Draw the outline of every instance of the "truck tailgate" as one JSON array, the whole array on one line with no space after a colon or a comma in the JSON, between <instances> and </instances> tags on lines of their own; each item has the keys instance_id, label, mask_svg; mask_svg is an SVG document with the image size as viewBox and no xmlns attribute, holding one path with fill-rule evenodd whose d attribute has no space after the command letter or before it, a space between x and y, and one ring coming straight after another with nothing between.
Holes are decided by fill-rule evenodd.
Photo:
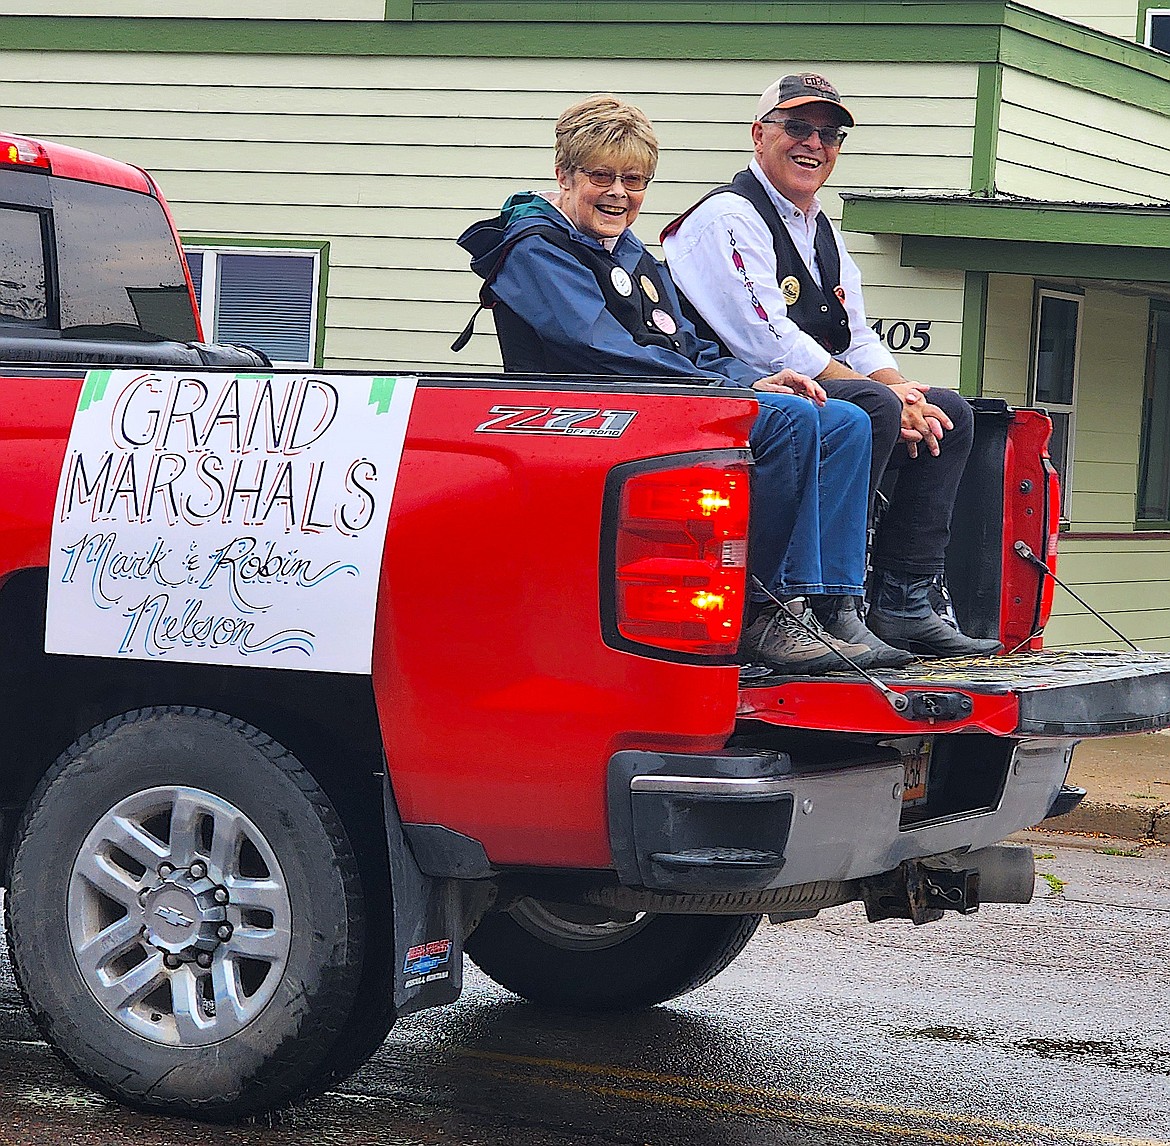
<instances>
[{"instance_id":1,"label":"truck tailgate","mask_svg":"<svg viewBox=\"0 0 1170 1146\"><path fill-rule=\"evenodd\" d=\"M1003 735L1037 735L1059 737L1091 737L1155 730L1170 725L1170 653L1050 651L1003 656L922 661L900 670L883 670L875 674L889 689L906 695L911 704L899 713L879 688L858 674L842 672L815 678L767 677L741 685L737 716L784 726L848 732L888 734L971 730Z\"/></svg>"}]
</instances>

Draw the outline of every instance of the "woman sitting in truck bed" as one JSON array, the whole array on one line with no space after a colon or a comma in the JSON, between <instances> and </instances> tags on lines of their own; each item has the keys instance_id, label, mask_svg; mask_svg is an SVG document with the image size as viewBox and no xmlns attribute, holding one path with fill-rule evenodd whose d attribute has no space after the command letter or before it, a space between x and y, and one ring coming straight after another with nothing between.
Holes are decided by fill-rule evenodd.
<instances>
[{"instance_id":1,"label":"woman sitting in truck bed","mask_svg":"<svg viewBox=\"0 0 1170 1146\"><path fill-rule=\"evenodd\" d=\"M472 225L458 241L472 256L472 269L485 280L480 300L493 311L506 369L520 372L673 376L756 390L760 408L750 436L755 462L749 571L756 580L742 652L783 672L814 674L845 667L834 648L865 668L902 666L913 658L879 641L852 610L840 610L838 630L825 634L814 619L810 598L820 595L860 597L863 591L870 434L868 418L855 405L827 399L818 383L790 369L767 377L700 338L683 314L669 276L631 231L656 167L659 149L651 123L639 109L611 95L595 95L567 109L555 124L557 192L513 194L496 218Z\"/></svg>"}]
</instances>

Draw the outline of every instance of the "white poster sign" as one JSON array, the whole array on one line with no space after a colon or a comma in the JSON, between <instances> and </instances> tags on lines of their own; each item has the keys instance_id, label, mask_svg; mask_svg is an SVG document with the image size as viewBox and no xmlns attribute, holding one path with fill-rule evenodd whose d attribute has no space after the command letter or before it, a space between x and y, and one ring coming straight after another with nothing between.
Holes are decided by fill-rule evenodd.
<instances>
[{"instance_id":1,"label":"white poster sign","mask_svg":"<svg viewBox=\"0 0 1170 1146\"><path fill-rule=\"evenodd\" d=\"M74 419L57 494L50 555L46 650L56 653L358 673L369 673L381 554L417 379L304 373L194 373L140 369L89 371Z\"/></svg>"}]
</instances>

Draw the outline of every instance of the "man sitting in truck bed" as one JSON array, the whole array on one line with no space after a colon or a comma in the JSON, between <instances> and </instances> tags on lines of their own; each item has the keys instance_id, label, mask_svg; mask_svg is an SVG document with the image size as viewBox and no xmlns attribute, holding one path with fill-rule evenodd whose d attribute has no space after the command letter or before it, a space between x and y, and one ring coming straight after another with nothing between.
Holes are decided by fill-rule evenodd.
<instances>
[{"instance_id":1,"label":"man sitting in truck bed","mask_svg":"<svg viewBox=\"0 0 1170 1146\"><path fill-rule=\"evenodd\" d=\"M866 668L906 665L911 656L884 644L859 622L847 633L809 634L817 626L808 599L826 595L861 596L864 578L867 489L870 458L868 419L848 403L827 400L820 385L791 369L766 377L701 338L683 316L670 278L630 231L656 167L658 150L652 126L640 110L610 95L598 95L567 109L556 124L556 175L560 192L551 198L529 193L511 196L499 217L473 225L458 241L473 256L472 268L486 280L480 299L492 308L507 370L700 377L718 384L755 389L761 406L750 437L756 464L749 569L755 583L743 653L785 672L815 674L844 666L836 650Z\"/></svg>"}]
</instances>

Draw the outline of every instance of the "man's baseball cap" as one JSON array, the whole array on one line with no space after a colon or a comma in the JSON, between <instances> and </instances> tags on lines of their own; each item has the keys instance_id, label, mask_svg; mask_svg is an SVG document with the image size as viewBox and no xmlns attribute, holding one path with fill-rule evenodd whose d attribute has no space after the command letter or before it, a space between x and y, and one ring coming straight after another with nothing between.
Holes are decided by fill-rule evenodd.
<instances>
[{"instance_id":1,"label":"man's baseball cap","mask_svg":"<svg viewBox=\"0 0 1170 1146\"><path fill-rule=\"evenodd\" d=\"M781 77L764 91L757 106L756 121L761 120L776 108L789 109L812 103L822 103L832 105L843 117L843 126L851 127L855 125L852 115L842 103L839 92L826 78L814 73L801 73Z\"/></svg>"}]
</instances>

